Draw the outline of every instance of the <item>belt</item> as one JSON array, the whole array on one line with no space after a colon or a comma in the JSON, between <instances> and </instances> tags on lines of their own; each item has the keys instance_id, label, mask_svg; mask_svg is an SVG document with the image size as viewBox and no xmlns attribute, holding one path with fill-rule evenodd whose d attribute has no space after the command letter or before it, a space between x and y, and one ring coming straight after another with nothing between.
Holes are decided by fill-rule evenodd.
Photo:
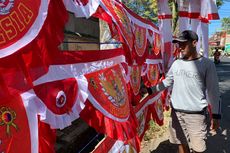
<instances>
[{"instance_id":1,"label":"belt","mask_svg":"<svg viewBox=\"0 0 230 153\"><path fill-rule=\"evenodd\" d=\"M190 114L203 114L201 115L206 114L207 110L207 107L203 108L201 111L194 111L186 110L176 109L172 107L172 109L176 112L180 112Z\"/></svg>"}]
</instances>

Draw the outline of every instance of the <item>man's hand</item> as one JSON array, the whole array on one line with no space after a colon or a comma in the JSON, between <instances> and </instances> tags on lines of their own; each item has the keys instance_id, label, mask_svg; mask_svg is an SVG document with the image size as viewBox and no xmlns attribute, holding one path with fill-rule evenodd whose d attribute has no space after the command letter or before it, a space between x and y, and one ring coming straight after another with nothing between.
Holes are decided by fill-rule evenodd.
<instances>
[{"instance_id":1,"label":"man's hand","mask_svg":"<svg viewBox=\"0 0 230 153\"><path fill-rule=\"evenodd\" d=\"M220 123L219 125L219 119L212 119L211 122L211 127L210 127L212 131L216 132L219 127Z\"/></svg>"},{"instance_id":2,"label":"man's hand","mask_svg":"<svg viewBox=\"0 0 230 153\"><path fill-rule=\"evenodd\" d=\"M141 95L143 96L148 93L147 88L145 87L141 87L140 92Z\"/></svg>"}]
</instances>

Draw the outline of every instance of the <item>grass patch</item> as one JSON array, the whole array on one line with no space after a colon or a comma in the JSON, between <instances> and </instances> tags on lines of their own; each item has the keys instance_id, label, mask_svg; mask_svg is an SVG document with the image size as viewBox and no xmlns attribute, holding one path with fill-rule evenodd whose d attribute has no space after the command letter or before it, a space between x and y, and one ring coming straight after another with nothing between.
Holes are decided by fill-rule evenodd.
<instances>
[{"instance_id":1,"label":"grass patch","mask_svg":"<svg viewBox=\"0 0 230 153\"><path fill-rule=\"evenodd\" d=\"M146 141L150 141L149 140L163 136L164 133L167 132L168 126L168 122L170 118L170 111L165 111L164 114L164 125L160 126L157 124L152 120L150 120L149 124L150 124L149 128L146 132L143 138L145 142Z\"/></svg>"}]
</instances>

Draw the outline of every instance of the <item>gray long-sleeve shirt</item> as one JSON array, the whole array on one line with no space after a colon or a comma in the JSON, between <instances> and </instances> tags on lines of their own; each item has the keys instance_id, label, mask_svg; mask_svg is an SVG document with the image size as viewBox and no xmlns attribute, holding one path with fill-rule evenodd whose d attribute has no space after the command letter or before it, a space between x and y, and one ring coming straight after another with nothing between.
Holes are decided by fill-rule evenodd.
<instances>
[{"instance_id":1,"label":"gray long-sleeve shirt","mask_svg":"<svg viewBox=\"0 0 230 153\"><path fill-rule=\"evenodd\" d=\"M156 87L157 90L160 91L170 86L173 86L171 100L173 108L180 110L191 111L200 111L204 108L208 106L208 101L211 105L213 114L220 114L220 97L218 81L216 70L214 63L210 60L204 57L199 58L194 60L187 60L179 59L174 62L168 72L165 79L159 84Z\"/></svg>"}]
</instances>

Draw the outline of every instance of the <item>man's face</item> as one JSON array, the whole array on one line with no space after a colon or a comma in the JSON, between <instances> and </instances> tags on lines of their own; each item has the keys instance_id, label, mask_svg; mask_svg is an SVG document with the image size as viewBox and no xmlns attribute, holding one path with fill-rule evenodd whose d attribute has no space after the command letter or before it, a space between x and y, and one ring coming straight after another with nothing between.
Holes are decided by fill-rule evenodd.
<instances>
[{"instance_id":1,"label":"man's face","mask_svg":"<svg viewBox=\"0 0 230 153\"><path fill-rule=\"evenodd\" d=\"M180 53L181 51L182 58L186 58L190 57L192 52L193 44L191 41L188 41L184 42L178 42Z\"/></svg>"}]
</instances>

